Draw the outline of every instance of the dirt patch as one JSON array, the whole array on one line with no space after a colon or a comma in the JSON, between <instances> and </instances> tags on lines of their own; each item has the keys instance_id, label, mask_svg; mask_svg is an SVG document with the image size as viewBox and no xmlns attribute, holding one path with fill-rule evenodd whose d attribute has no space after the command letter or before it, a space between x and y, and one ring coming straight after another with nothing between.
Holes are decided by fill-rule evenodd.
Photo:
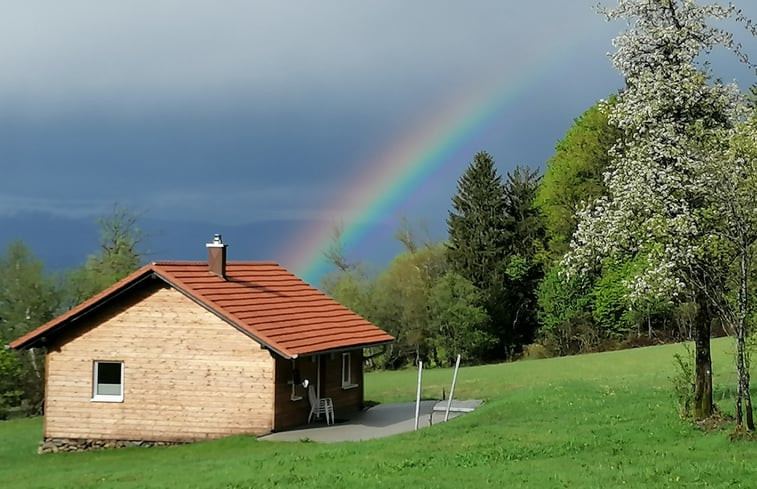
<instances>
[{"instance_id":1,"label":"dirt patch","mask_svg":"<svg viewBox=\"0 0 757 489\"><path fill-rule=\"evenodd\" d=\"M720 413L716 413L709 417L704 419L694 421L693 424L699 429L706 432L723 430L726 427L733 422L733 418L729 416L726 416Z\"/></svg>"},{"instance_id":2,"label":"dirt patch","mask_svg":"<svg viewBox=\"0 0 757 489\"><path fill-rule=\"evenodd\" d=\"M753 442L757 441L757 434L753 431L749 431L742 426L735 427L733 432L729 436L729 440L737 442Z\"/></svg>"}]
</instances>

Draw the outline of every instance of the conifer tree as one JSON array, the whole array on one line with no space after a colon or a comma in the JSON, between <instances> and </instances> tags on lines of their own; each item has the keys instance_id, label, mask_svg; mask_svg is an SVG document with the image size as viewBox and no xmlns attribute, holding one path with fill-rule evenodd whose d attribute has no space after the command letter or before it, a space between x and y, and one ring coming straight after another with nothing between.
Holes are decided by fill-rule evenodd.
<instances>
[{"instance_id":1,"label":"conifer tree","mask_svg":"<svg viewBox=\"0 0 757 489\"><path fill-rule=\"evenodd\" d=\"M494 278L493 274L500 271L505 256L506 208L505 192L501 177L495 168L493 159L487 152L479 152L457 183L457 192L452 198L452 209L449 213L448 222L449 243L448 258L453 270L468 278L479 289L490 290L493 285Z\"/></svg>"},{"instance_id":2,"label":"conifer tree","mask_svg":"<svg viewBox=\"0 0 757 489\"><path fill-rule=\"evenodd\" d=\"M532 340L538 325L536 291L544 271L545 232L544 217L540 210L535 204L536 196L541 180L540 172L531 168L518 166L514 171L508 173L505 188L506 239L505 246L506 251L505 274L507 299L505 313L512 332L513 348L517 348Z\"/></svg>"},{"instance_id":3,"label":"conifer tree","mask_svg":"<svg viewBox=\"0 0 757 489\"><path fill-rule=\"evenodd\" d=\"M487 311L492 321L492 333L506 346L510 336L505 315L505 265L507 254L507 221L505 188L494 164L493 158L487 152L478 152L458 182L457 192L452 198L452 209L447 220L449 240L447 257L452 270L468 280L483 293Z\"/></svg>"}]
</instances>

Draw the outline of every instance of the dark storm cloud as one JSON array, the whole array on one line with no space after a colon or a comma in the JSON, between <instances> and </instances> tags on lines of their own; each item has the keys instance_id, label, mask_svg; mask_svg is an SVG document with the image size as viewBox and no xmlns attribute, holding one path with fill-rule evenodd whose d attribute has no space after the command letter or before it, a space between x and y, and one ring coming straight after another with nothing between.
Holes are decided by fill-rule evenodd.
<instances>
[{"instance_id":1,"label":"dark storm cloud","mask_svg":"<svg viewBox=\"0 0 757 489\"><path fill-rule=\"evenodd\" d=\"M383 1L335 2L227 1L219 2L140 0L125 2L29 0L5 5L0 21L0 142L4 178L0 180L0 214L10 214L31 210L78 216L102 212L118 201L166 219L216 219L234 223L276 219L325 218L347 211L327 207L371 160L404 136L482 80L496 80L505 87L525 78L512 102L474 143L493 153L503 171L517 164L542 165L575 116L620 86L605 56L618 26L609 26L590 9L595 0L522 2L484 1ZM417 209L445 209L455 176L445 186L429 190ZM549 60L549 65L537 66L535 60Z\"/></svg>"},{"instance_id":2,"label":"dark storm cloud","mask_svg":"<svg viewBox=\"0 0 757 489\"><path fill-rule=\"evenodd\" d=\"M350 161L360 160L360 151L370 144L362 135L382 131L362 121L349 120L348 114L339 120L360 130L354 134L314 112L312 117L282 119L274 116L260 117L231 114L209 118L169 115L147 118L111 118L100 116L70 116L65 119L25 121L0 119L0 139L5 169L1 185L5 199L0 197L0 213L29 208L78 215L104 211L115 201L126 202L164 216L207 218L209 213L202 213L204 207L226 206L235 211L224 213L229 220L253 220L290 214L304 202L322 202L333 190L333 181L320 179L325 172L348 172ZM312 206L304 205L308 215L314 212Z\"/></svg>"},{"instance_id":3,"label":"dark storm cloud","mask_svg":"<svg viewBox=\"0 0 757 489\"><path fill-rule=\"evenodd\" d=\"M128 112L145 103L213 103L216 99L265 98L292 95L310 100L314 93L367 92L388 84L420 86L485 74L465 73L487 65L491 68L519 64L518 57L526 57L576 31L602 22L589 11L590 2L547 1L535 4L494 1L465 2L404 2L396 1L334 2L226 1L222 2L164 1L97 2L91 1L43 2L31 0L6 6L0 23L0 52L4 68L0 74L0 94L43 113L65 110L79 111L78 103L102 103Z\"/></svg>"}]
</instances>

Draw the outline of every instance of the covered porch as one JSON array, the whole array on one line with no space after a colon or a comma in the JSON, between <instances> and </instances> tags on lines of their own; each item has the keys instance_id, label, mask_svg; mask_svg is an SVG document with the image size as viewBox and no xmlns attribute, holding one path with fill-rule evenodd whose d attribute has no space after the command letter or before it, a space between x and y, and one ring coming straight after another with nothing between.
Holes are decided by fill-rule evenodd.
<instances>
[{"instance_id":1,"label":"covered porch","mask_svg":"<svg viewBox=\"0 0 757 489\"><path fill-rule=\"evenodd\" d=\"M343 420L363 410L364 406L363 361L363 348L356 348L301 356L291 359L275 356L275 382L274 431L282 431L307 424L311 408L311 395L317 399L328 398L333 402L333 411L337 420ZM308 388L303 385L307 379ZM318 421L325 420L322 415Z\"/></svg>"}]
</instances>

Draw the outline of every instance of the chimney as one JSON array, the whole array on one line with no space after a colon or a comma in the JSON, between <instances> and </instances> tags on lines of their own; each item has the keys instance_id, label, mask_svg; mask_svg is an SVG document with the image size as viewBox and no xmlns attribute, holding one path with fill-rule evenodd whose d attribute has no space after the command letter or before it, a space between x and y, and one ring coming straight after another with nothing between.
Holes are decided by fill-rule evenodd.
<instances>
[{"instance_id":1,"label":"chimney","mask_svg":"<svg viewBox=\"0 0 757 489\"><path fill-rule=\"evenodd\" d=\"M226 261L227 245L222 242L222 238L220 234L215 234L212 242L205 245L208 250L208 264L210 272L224 279L226 278Z\"/></svg>"}]
</instances>

